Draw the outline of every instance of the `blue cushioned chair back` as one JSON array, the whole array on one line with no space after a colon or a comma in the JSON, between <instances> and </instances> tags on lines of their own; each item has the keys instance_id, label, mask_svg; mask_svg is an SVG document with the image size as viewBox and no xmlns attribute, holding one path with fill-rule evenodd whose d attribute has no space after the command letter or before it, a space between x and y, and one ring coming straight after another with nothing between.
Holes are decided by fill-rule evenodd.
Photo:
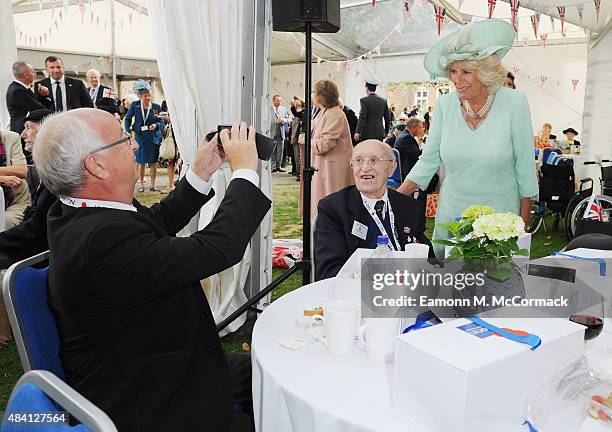
<instances>
[{"instance_id":1,"label":"blue cushioned chair back","mask_svg":"<svg viewBox=\"0 0 612 432\"><path fill-rule=\"evenodd\" d=\"M10 414L30 413L33 414L37 413L44 414L58 413L58 415L65 411L52 400L36 385L32 383L22 383L16 390L11 397L4 416L5 420L1 428L3 432L28 432L34 430L49 432L89 432L92 430L82 424L72 427L65 423L50 423L34 425L32 423L8 421Z\"/></svg>"},{"instance_id":2,"label":"blue cushioned chair back","mask_svg":"<svg viewBox=\"0 0 612 432\"><path fill-rule=\"evenodd\" d=\"M544 148L543 150L542 161L543 164L547 164L554 165L556 160L559 155L562 155L562 151L560 149L554 148Z\"/></svg>"},{"instance_id":3,"label":"blue cushioned chair back","mask_svg":"<svg viewBox=\"0 0 612 432\"><path fill-rule=\"evenodd\" d=\"M59 338L55 320L48 307L47 302L48 268L40 269L25 267L17 272L14 277L14 282L11 290L13 301L27 356L30 363L30 369L40 369L50 371L64 381L65 377L59 356Z\"/></svg>"},{"instance_id":4,"label":"blue cushioned chair back","mask_svg":"<svg viewBox=\"0 0 612 432\"><path fill-rule=\"evenodd\" d=\"M393 147L392 151L397 165L395 170L390 178L388 178L387 185L393 187L398 187L402 184L403 180L401 169L401 164L399 151Z\"/></svg>"}]
</instances>

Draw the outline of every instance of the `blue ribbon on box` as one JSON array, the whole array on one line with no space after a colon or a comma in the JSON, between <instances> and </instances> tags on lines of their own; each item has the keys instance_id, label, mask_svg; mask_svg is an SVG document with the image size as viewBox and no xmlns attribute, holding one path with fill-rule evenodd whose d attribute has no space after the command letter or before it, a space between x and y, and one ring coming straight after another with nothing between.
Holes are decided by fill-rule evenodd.
<instances>
[{"instance_id":1,"label":"blue ribbon on box","mask_svg":"<svg viewBox=\"0 0 612 432\"><path fill-rule=\"evenodd\" d=\"M600 276L605 277L606 275L606 261L602 258L592 258L582 257L565 253L558 252L554 252L553 251L552 256L563 256L568 257L572 259L585 260L595 262L599 264Z\"/></svg>"},{"instance_id":2,"label":"blue ribbon on box","mask_svg":"<svg viewBox=\"0 0 612 432\"><path fill-rule=\"evenodd\" d=\"M525 420L523 424L521 425L527 425L529 428L529 432L538 432L537 430L532 424L529 420Z\"/></svg>"},{"instance_id":3,"label":"blue ribbon on box","mask_svg":"<svg viewBox=\"0 0 612 432\"><path fill-rule=\"evenodd\" d=\"M487 329L492 332L497 334L505 338L519 343L526 344L530 346L532 351L538 348L541 344L541 338L538 336L533 334L529 334L525 336L521 336L510 332L486 322L483 320L475 316L467 317L468 320Z\"/></svg>"},{"instance_id":4,"label":"blue ribbon on box","mask_svg":"<svg viewBox=\"0 0 612 432\"><path fill-rule=\"evenodd\" d=\"M442 322L432 311L427 311L417 316L414 324L409 326L402 331L402 334L408 333L408 332L417 330L436 325Z\"/></svg>"}]
</instances>

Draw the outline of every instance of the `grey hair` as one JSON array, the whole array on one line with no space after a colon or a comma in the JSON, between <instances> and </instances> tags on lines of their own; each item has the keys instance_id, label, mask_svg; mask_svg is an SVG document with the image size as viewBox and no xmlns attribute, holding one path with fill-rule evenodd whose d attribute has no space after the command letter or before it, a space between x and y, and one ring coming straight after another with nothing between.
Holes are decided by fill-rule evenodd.
<instances>
[{"instance_id":1,"label":"grey hair","mask_svg":"<svg viewBox=\"0 0 612 432\"><path fill-rule=\"evenodd\" d=\"M33 152L33 157L40 179L51 192L59 196L71 196L85 185L86 177L84 167L85 158L90 154L104 145L98 133L81 118L72 115L68 118L69 112L52 114L44 120L39 130Z\"/></svg>"},{"instance_id":2,"label":"grey hair","mask_svg":"<svg viewBox=\"0 0 612 432\"><path fill-rule=\"evenodd\" d=\"M493 54L481 60L465 60L452 62L445 72L447 77L450 78L450 66L454 66L455 68L470 69L476 69L478 80L490 90L488 91L495 91L504 84L507 76L507 71L496 54Z\"/></svg>"},{"instance_id":3,"label":"grey hair","mask_svg":"<svg viewBox=\"0 0 612 432\"><path fill-rule=\"evenodd\" d=\"M14 77L17 78L23 75L23 74L28 66L31 68L33 67L26 62L24 61L16 61L12 66L12 72Z\"/></svg>"},{"instance_id":4,"label":"grey hair","mask_svg":"<svg viewBox=\"0 0 612 432\"><path fill-rule=\"evenodd\" d=\"M86 73L86 77L90 75L90 73L91 73L95 74L99 79L101 77L101 73L97 70L92 68L93 69L89 69Z\"/></svg>"}]
</instances>

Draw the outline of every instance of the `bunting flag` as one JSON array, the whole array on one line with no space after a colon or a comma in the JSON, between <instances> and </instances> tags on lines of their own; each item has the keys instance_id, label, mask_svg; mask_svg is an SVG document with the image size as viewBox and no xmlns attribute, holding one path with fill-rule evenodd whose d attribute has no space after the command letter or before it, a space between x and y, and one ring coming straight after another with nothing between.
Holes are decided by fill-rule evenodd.
<instances>
[{"instance_id":1,"label":"bunting flag","mask_svg":"<svg viewBox=\"0 0 612 432\"><path fill-rule=\"evenodd\" d=\"M572 79L572 83L574 92L576 91L576 88L579 81L578 79Z\"/></svg>"},{"instance_id":2,"label":"bunting flag","mask_svg":"<svg viewBox=\"0 0 612 432\"><path fill-rule=\"evenodd\" d=\"M544 33L540 35L540 39L542 40L544 48L546 47L547 35L548 34Z\"/></svg>"},{"instance_id":3,"label":"bunting flag","mask_svg":"<svg viewBox=\"0 0 612 432\"><path fill-rule=\"evenodd\" d=\"M601 4L601 0L594 0L595 7L597 19L597 23L598 21L600 12Z\"/></svg>"},{"instance_id":4,"label":"bunting flag","mask_svg":"<svg viewBox=\"0 0 612 432\"><path fill-rule=\"evenodd\" d=\"M538 37L538 33L537 33L539 25L540 18L540 14L538 13L535 14L530 17L532 26L536 40Z\"/></svg>"},{"instance_id":5,"label":"bunting flag","mask_svg":"<svg viewBox=\"0 0 612 432\"><path fill-rule=\"evenodd\" d=\"M565 35L564 29L565 13L565 6L558 6L557 8L561 22L561 32L564 37Z\"/></svg>"},{"instance_id":6,"label":"bunting flag","mask_svg":"<svg viewBox=\"0 0 612 432\"><path fill-rule=\"evenodd\" d=\"M513 71L515 76L518 75L519 71L519 68L515 67L513 67Z\"/></svg>"},{"instance_id":7,"label":"bunting flag","mask_svg":"<svg viewBox=\"0 0 612 432\"><path fill-rule=\"evenodd\" d=\"M496 5L496 0L488 0L488 8L489 14L488 18L491 19Z\"/></svg>"},{"instance_id":8,"label":"bunting flag","mask_svg":"<svg viewBox=\"0 0 612 432\"><path fill-rule=\"evenodd\" d=\"M578 4L580 5L576 5L577 12L579 16L581 23L583 19L583 11L584 5L582 4Z\"/></svg>"},{"instance_id":9,"label":"bunting flag","mask_svg":"<svg viewBox=\"0 0 612 432\"><path fill-rule=\"evenodd\" d=\"M544 87L543 86L547 79L547 76L540 76L540 87Z\"/></svg>"},{"instance_id":10,"label":"bunting flag","mask_svg":"<svg viewBox=\"0 0 612 432\"><path fill-rule=\"evenodd\" d=\"M445 8L438 6L434 5L435 15L437 23L437 28L438 36L440 36L441 32L442 26L446 12ZM518 0L509 0L512 1L517 1L518 3Z\"/></svg>"},{"instance_id":11,"label":"bunting flag","mask_svg":"<svg viewBox=\"0 0 612 432\"><path fill-rule=\"evenodd\" d=\"M85 0L79 0L78 4L81 15L82 23L84 19L85 9Z\"/></svg>"},{"instance_id":12,"label":"bunting flag","mask_svg":"<svg viewBox=\"0 0 612 432\"><path fill-rule=\"evenodd\" d=\"M512 16L512 17L511 21L512 25L517 32L518 34L517 25L517 16L519 8L520 2L520 0L509 0L511 6Z\"/></svg>"},{"instance_id":13,"label":"bunting flag","mask_svg":"<svg viewBox=\"0 0 612 432\"><path fill-rule=\"evenodd\" d=\"M372 0L372 5L374 8L376 4L376 0Z\"/></svg>"},{"instance_id":14,"label":"bunting flag","mask_svg":"<svg viewBox=\"0 0 612 432\"><path fill-rule=\"evenodd\" d=\"M411 18L412 16L412 12L410 4L410 2L405 0L404 5L405 18Z\"/></svg>"}]
</instances>

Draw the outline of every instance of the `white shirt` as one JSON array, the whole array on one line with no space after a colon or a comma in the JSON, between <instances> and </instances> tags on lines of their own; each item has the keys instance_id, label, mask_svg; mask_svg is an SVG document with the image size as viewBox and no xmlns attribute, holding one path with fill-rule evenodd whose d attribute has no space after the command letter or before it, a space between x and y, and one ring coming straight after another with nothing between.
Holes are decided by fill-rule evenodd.
<instances>
[{"instance_id":1,"label":"white shirt","mask_svg":"<svg viewBox=\"0 0 612 432\"><path fill-rule=\"evenodd\" d=\"M100 88L99 84L97 87L89 89L90 97L95 108L96 106L97 108L96 104L97 94Z\"/></svg>"},{"instance_id":2,"label":"white shirt","mask_svg":"<svg viewBox=\"0 0 612 432\"><path fill-rule=\"evenodd\" d=\"M131 211L138 211L135 207L130 204L112 201L95 200L74 198L70 197L62 197L61 200L64 204L74 207L82 207L82 202L86 200L89 204L88 207L100 207ZM186 179L189 184L200 193L207 196L212 188L212 177L209 181L205 181L195 174L190 167L186 174ZM233 172L231 180L239 178L247 180L257 187L259 187L259 177L256 171L249 169L240 169Z\"/></svg>"},{"instance_id":3,"label":"white shirt","mask_svg":"<svg viewBox=\"0 0 612 432\"><path fill-rule=\"evenodd\" d=\"M61 87L62 97L62 103L63 111L67 110L66 90L65 81L65 76L61 76L63 77L61 79L57 81L52 78L50 78L51 84L51 89L53 96L53 100L56 101L56 92L57 86L54 82L59 82L59 86Z\"/></svg>"},{"instance_id":4,"label":"white shirt","mask_svg":"<svg viewBox=\"0 0 612 432\"><path fill-rule=\"evenodd\" d=\"M373 210L375 207L376 202L382 200L384 201L383 212L383 218L387 213L388 209L390 206L388 199L388 195L387 190L386 188L385 191L382 197L376 199L372 199L367 197L362 193L360 193L363 200L367 202Z\"/></svg>"}]
</instances>

